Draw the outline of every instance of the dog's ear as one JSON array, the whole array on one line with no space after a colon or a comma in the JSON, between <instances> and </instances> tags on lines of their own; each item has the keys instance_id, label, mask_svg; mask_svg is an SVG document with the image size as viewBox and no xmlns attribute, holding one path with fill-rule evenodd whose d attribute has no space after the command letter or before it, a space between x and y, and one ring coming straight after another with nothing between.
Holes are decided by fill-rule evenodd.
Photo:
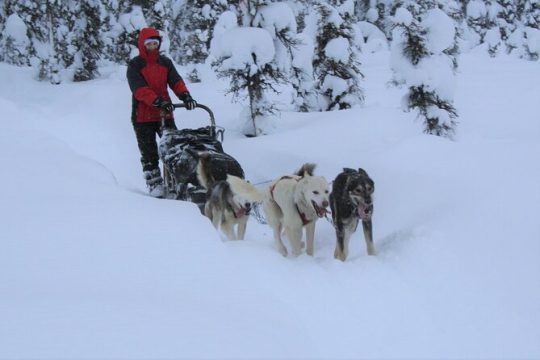
<instances>
[{"instance_id":1,"label":"dog's ear","mask_svg":"<svg viewBox=\"0 0 540 360\"><path fill-rule=\"evenodd\" d=\"M369 185L370 185L371 189L370 189L371 191L369 192L373 192L374 190L374 182L369 176L366 171L360 168L359 169L358 173L359 171L360 176L364 177Z\"/></svg>"},{"instance_id":2,"label":"dog's ear","mask_svg":"<svg viewBox=\"0 0 540 360\"><path fill-rule=\"evenodd\" d=\"M211 158L209 152L201 152L197 154L199 159L196 170L197 179L202 186L207 189L211 188L215 182L215 179L213 178L211 166Z\"/></svg>"},{"instance_id":3,"label":"dog's ear","mask_svg":"<svg viewBox=\"0 0 540 360\"><path fill-rule=\"evenodd\" d=\"M358 173L362 176L368 177L369 178L368 174L367 173L364 169L360 168L358 169Z\"/></svg>"},{"instance_id":4,"label":"dog's ear","mask_svg":"<svg viewBox=\"0 0 540 360\"><path fill-rule=\"evenodd\" d=\"M301 177L305 177L306 175L313 176L314 170L316 166L316 164L312 163L306 163L294 174Z\"/></svg>"},{"instance_id":5,"label":"dog's ear","mask_svg":"<svg viewBox=\"0 0 540 360\"><path fill-rule=\"evenodd\" d=\"M357 171L351 168L343 168L343 172L346 173L353 173Z\"/></svg>"}]
</instances>

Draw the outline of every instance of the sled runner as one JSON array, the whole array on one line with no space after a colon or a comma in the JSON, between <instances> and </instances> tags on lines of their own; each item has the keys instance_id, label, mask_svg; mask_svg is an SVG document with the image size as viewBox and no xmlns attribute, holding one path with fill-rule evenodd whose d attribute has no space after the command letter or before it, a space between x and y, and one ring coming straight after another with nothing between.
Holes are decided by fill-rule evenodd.
<instances>
[{"instance_id":1,"label":"sled runner","mask_svg":"<svg viewBox=\"0 0 540 360\"><path fill-rule=\"evenodd\" d=\"M189 201L197 204L202 212L206 199L206 189L198 182L196 171L199 160L199 154L205 152L209 153L213 175L216 181L225 180L228 173L243 178L244 173L238 162L231 156L224 152L222 145L224 129L216 126L213 112L205 105L197 104L197 108L205 110L209 114L210 126L193 129L171 129L164 126L164 121L162 117L162 135L159 142L159 155L163 165L163 173L167 198ZM185 104L174 104L174 108L185 108Z\"/></svg>"}]
</instances>

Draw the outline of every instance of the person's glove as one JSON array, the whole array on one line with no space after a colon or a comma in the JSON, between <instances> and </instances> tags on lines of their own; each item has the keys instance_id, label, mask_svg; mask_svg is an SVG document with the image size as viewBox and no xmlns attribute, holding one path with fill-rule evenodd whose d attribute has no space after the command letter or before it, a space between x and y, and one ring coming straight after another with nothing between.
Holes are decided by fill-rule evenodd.
<instances>
[{"instance_id":1,"label":"person's glove","mask_svg":"<svg viewBox=\"0 0 540 360\"><path fill-rule=\"evenodd\" d=\"M185 93L180 94L179 98L183 101L187 110L192 110L196 108L197 107L197 103L191 96L189 92L183 92Z\"/></svg>"},{"instance_id":2,"label":"person's glove","mask_svg":"<svg viewBox=\"0 0 540 360\"><path fill-rule=\"evenodd\" d=\"M162 99L162 98L159 97L151 104L155 107L157 107L162 109L168 112L173 112L174 110L174 105L170 102Z\"/></svg>"}]
</instances>

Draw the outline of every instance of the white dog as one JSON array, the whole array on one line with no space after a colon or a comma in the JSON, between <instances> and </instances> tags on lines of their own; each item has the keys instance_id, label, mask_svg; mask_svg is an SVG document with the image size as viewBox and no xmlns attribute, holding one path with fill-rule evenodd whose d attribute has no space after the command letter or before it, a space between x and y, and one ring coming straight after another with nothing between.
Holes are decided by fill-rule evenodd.
<instances>
[{"instance_id":1,"label":"white dog","mask_svg":"<svg viewBox=\"0 0 540 360\"><path fill-rule=\"evenodd\" d=\"M287 250L281 239L282 230L290 242L293 255L299 256L302 246L302 229L306 226L307 254L313 256L315 225L317 219L325 215L329 202L329 195L328 184L325 178L321 176L313 176L314 164L304 164L300 170L293 176L284 176L272 182L267 191L263 205L268 224L272 227L277 249L283 256L287 256Z\"/></svg>"},{"instance_id":2,"label":"white dog","mask_svg":"<svg viewBox=\"0 0 540 360\"><path fill-rule=\"evenodd\" d=\"M216 229L222 231L229 240L243 240L245 235L246 227L253 202L263 202L264 195L256 189L253 185L238 177L228 174L226 180L216 181L212 175L211 163L208 156L202 155L200 159L197 169L198 180L208 191L204 210L204 214L209 218ZM237 228L235 232L235 225Z\"/></svg>"}]
</instances>

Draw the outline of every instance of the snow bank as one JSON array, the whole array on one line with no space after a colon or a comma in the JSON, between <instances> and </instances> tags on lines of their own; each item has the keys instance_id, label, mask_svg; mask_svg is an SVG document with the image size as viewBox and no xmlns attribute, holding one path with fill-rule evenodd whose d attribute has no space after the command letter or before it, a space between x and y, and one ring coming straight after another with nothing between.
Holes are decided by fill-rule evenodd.
<instances>
[{"instance_id":1,"label":"snow bank","mask_svg":"<svg viewBox=\"0 0 540 360\"><path fill-rule=\"evenodd\" d=\"M83 83L69 83L57 86L32 81L31 70L0 64L0 76L8 86L0 87L0 106L6 119L0 138L0 160L4 170L0 190L0 358L413 358L539 358L540 236L538 217L540 210L540 124L537 120L540 79L539 63L503 57L492 60L470 54L463 58L455 101L462 120L456 142L422 134L417 122L396 108L401 91L384 86L391 74L384 60L389 54L379 53L363 57L367 106L341 111L305 114L283 113L272 135L246 139L236 129L239 106L222 94L228 85L219 81L190 85L190 91L215 111L218 124L227 128L224 149L240 161L249 179L263 187L266 181L292 172L305 162L317 162L316 173L332 180L343 167L364 167L375 181L374 236L378 257L367 257L361 230L352 236L350 258L345 264L334 260L335 232L325 219L317 223L314 257L282 258L275 249L269 227L250 219L245 241L224 242L193 204L146 197L130 116L131 96L124 78L125 67L116 67L119 75ZM200 113L175 111L178 126L189 126Z\"/></svg>"}]
</instances>

